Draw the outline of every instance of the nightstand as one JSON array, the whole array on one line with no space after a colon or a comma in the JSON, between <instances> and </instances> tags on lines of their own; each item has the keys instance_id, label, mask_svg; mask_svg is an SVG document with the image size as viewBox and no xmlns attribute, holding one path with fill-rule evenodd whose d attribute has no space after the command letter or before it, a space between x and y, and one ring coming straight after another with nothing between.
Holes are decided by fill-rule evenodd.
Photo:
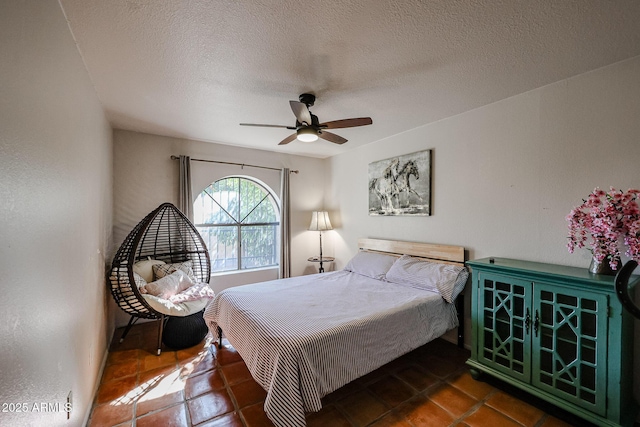
<instances>
[{"instance_id":1,"label":"nightstand","mask_svg":"<svg viewBox=\"0 0 640 427\"><path fill-rule=\"evenodd\" d=\"M324 272L323 263L329 263L334 261L336 259L333 257L312 257L307 260L310 262L318 262L319 264L319 273L323 273Z\"/></svg>"}]
</instances>

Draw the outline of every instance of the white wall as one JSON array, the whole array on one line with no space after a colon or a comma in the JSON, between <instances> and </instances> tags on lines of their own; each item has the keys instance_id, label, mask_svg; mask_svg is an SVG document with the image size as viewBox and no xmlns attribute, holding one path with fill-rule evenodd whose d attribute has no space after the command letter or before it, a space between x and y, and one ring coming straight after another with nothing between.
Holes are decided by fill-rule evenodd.
<instances>
[{"instance_id":1,"label":"white wall","mask_svg":"<svg viewBox=\"0 0 640 427\"><path fill-rule=\"evenodd\" d=\"M0 403L27 403L27 413L0 412L0 426L81 426L88 416L111 329L106 313L105 256L112 231L112 134L58 2L49 0L3 2L0 23L0 264L1 277L0 320ZM65 412L34 412L33 404L63 405L72 390L73 409L69 421Z\"/></svg>"},{"instance_id":2,"label":"white wall","mask_svg":"<svg viewBox=\"0 0 640 427\"><path fill-rule=\"evenodd\" d=\"M312 211L322 209L325 174L324 161L319 159L248 149L225 145L119 130L114 131L114 252L134 226L147 214L163 202L177 203L179 162L170 159L171 155L187 155L194 159L204 159L299 170L299 174L291 174L290 187L291 192L292 276L317 272L317 267L307 262L309 257L317 254L318 234L307 230ZM234 174L254 177L266 184L278 195L280 190L280 173L276 171L192 161L192 188L194 200L204 188L217 179ZM211 286L217 291L229 287L277 278L277 269L262 270L212 276ZM117 325L127 324L127 315L116 308Z\"/></svg>"},{"instance_id":3,"label":"white wall","mask_svg":"<svg viewBox=\"0 0 640 427\"><path fill-rule=\"evenodd\" d=\"M342 227L335 231L333 243L338 269L355 253L357 237L373 237L461 245L469 250L469 259L494 256L588 267L590 258L587 249L570 255L566 248L567 225L564 216L597 186L607 190L611 186L623 189L640 188L640 56L629 60L581 75L431 124L395 136L329 159L326 207L342 220ZM368 217L368 163L424 149L433 149L432 198L432 217ZM640 349L636 348L635 384L636 396L640 396Z\"/></svg>"}]
</instances>

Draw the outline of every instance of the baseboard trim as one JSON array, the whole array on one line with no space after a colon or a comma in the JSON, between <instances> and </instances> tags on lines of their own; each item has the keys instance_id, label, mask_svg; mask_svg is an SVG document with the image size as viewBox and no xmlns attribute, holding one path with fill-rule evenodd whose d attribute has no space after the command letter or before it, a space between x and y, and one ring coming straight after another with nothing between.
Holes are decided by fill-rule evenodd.
<instances>
[{"instance_id":1,"label":"baseboard trim","mask_svg":"<svg viewBox=\"0 0 640 427\"><path fill-rule=\"evenodd\" d=\"M92 395L92 398L90 404L87 409L84 416L82 426L88 426L89 420L93 409L94 403L96 400L98 391L101 384L101 380L103 376L111 345L113 338L114 333L109 334L111 338L108 341L101 363L97 378Z\"/></svg>"}]
</instances>

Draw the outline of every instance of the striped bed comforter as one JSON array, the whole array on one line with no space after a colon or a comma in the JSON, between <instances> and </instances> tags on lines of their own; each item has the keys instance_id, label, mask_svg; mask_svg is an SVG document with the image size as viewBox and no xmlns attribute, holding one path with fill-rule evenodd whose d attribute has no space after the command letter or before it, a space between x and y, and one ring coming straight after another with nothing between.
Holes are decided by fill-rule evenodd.
<instances>
[{"instance_id":1,"label":"striped bed comforter","mask_svg":"<svg viewBox=\"0 0 640 427\"><path fill-rule=\"evenodd\" d=\"M226 289L218 294L205 310L204 317L211 332L216 336L217 326L221 327L228 340L243 358L253 377L267 392L264 410L277 427L305 426L305 413L319 411L322 407L321 398L355 379L364 375L443 334L457 325L457 315L453 304L446 303L439 294L369 278L346 270L329 273L283 279Z\"/></svg>"}]
</instances>

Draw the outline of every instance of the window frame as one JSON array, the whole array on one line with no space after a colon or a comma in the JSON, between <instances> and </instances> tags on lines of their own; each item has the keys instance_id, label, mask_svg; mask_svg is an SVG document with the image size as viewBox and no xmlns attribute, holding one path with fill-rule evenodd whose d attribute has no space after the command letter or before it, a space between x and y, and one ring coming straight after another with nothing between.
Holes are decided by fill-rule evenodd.
<instances>
[{"instance_id":1,"label":"window frame","mask_svg":"<svg viewBox=\"0 0 640 427\"><path fill-rule=\"evenodd\" d=\"M281 203L279 198L269 186L260 180L254 177L243 175L228 175L215 180L209 184L199 193L194 202L194 213L197 201L203 193L207 194L233 222L229 223L202 223L194 224L197 229L204 228L235 227L236 253L237 264L236 268L216 271L212 266L211 274L221 274L255 270L278 267L281 264L278 256L280 245L280 233L276 232L275 244L273 249L276 255L274 264L255 267L243 268L243 246L242 241L243 229L254 227L266 227L275 226L278 231L281 224L280 218L281 208ZM228 206L223 206L209 194L205 191L210 187L221 181L229 179L238 179L238 189L242 180L248 181L261 189L266 193L264 197L253 206L241 219L237 220L228 210ZM268 198L272 199L272 203L275 208L276 222L267 222L242 223ZM242 209L242 199L238 192L238 214Z\"/></svg>"}]
</instances>

